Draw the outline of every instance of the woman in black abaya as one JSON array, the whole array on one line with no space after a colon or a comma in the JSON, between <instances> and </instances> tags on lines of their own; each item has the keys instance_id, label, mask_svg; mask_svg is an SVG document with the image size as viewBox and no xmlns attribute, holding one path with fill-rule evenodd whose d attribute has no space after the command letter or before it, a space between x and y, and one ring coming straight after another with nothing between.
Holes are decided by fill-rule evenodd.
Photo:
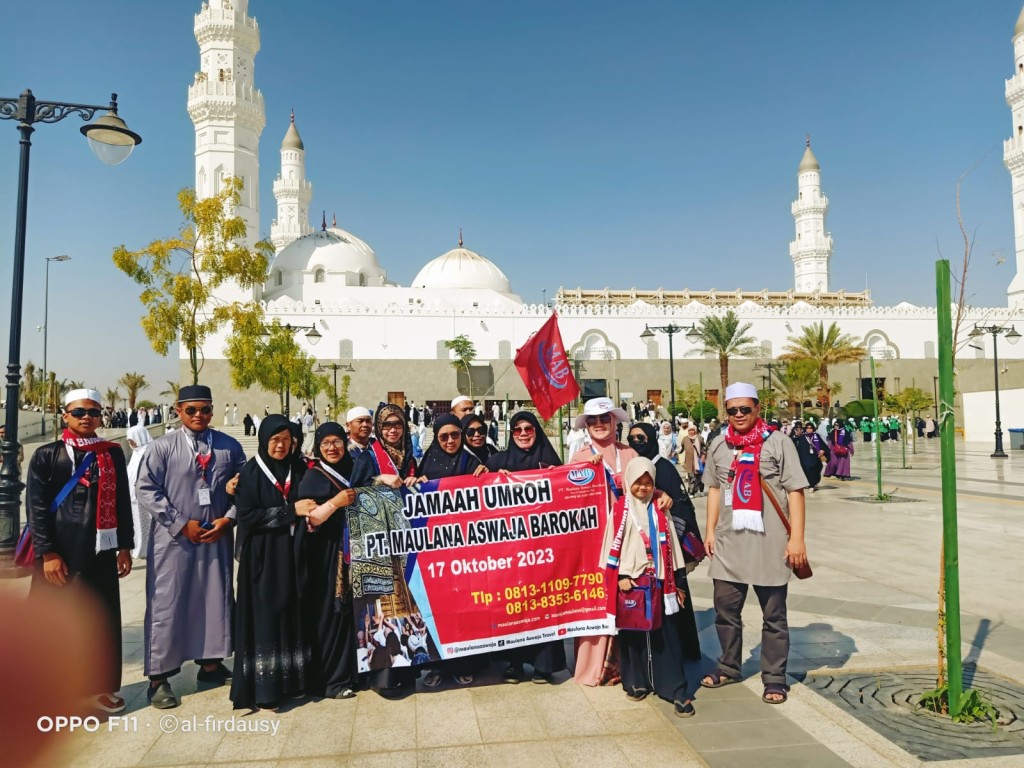
<instances>
[{"instance_id":1,"label":"woman in black abaya","mask_svg":"<svg viewBox=\"0 0 1024 768\"><path fill-rule=\"evenodd\" d=\"M671 517L679 542L683 542L687 531L692 531L699 540L703 541L692 501L683 487L682 480L677 467L659 455L658 444L658 431L653 425L638 421L631 426L628 435L628 443L640 456L653 462L656 470L655 487L672 498ZM691 598L687 599L678 613L664 619L677 621L683 641L684 658L688 661L698 661L702 659L698 632ZM680 586L689 591L685 581Z\"/></svg>"},{"instance_id":2,"label":"woman in black abaya","mask_svg":"<svg viewBox=\"0 0 1024 768\"><path fill-rule=\"evenodd\" d=\"M235 617L235 667L230 696L235 708L254 708L274 709L283 698L300 696L308 689L310 652L301 621L297 586L293 531L317 505L313 500L298 500L298 487L306 465L293 454L293 439L288 420L276 414L264 418L258 431L259 451L242 469L235 496L237 513L239 557Z\"/></svg>"},{"instance_id":3,"label":"woman in black abaya","mask_svg":"<svg viewBox=\"0 0 1024 768\"><path fill-rule=\"evenodd\" d=\"M496 453L486 462L489 470L502 472L520 472L562 465L561 461L534 414L524 411L514 414L510 422L510 438L507 450ZM567 669L564 643L558 640L514 649L500 655L508 664L502 679L507 683L514 684L520 682L523 675L523 664L530 664L533 668L533 683L550 683L554 673Z\"/></svg>"},{"instance_id":4,"label":"woman in black abaya","mask_svg":"<svg viewBox=\"0 0 1024 768\"><path fill-rule=\"evenodd\" d=\"M351 484L353 461L346 449L348 436L340 424L327 422L318 427L314 435L313 452L315 460L299 484L298 498L312 500L318 505L309 516L307 525L296 526L296 545L299 561L299 589L305 631L311 647L310 692L328 698L351 698L356 695L357 675L355 625L347 565L344 558L348 508L356 499Z\"/></svg>"},{"instance_id":5,"label":"woman in black abaya","mask_svg":"<svg viewBox=\"0 0 1024 768\"><path fill-rule=\"evenodd\" d=\"M497 451L496 447L489 442L488 426L483 416L471 413L463 418L460 423L463 434L464 449L476 457L481 463L486 464L487 460Z\"/></svg>"}]
</instances>

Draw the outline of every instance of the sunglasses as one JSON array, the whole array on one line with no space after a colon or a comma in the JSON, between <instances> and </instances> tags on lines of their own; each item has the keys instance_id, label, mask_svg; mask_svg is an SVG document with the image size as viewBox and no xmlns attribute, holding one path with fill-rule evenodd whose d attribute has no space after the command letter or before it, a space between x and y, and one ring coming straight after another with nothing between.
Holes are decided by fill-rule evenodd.
<instances>
[{"instance_id":1,"label":"sunglasses","mask_svg":"<svg viewBox=\"0 0 1024 768\"><path fill-rule=\"evenodd\" d=\"M599 423L606 424L612 421L612 414L603 414L596 416L590 416L586 417L586 424L591 425Z\"/></svg>"},{"instance_id":2,"label":"sunglasses","mask_svg":"<svg viewBox=\"0 0 1024 768\"><path fill-rule=\"evenodd\" d=\"M486 428L482 427L470 427L465 430L465 434L468 436L481 436L486 434Z\"/></svg>"},{"instance_id":3,"label":"sunglasses","mask_svg":"<svg viewBox=\"0 0 1024 768\"><path fill-rule=\"evenodd\" d=\"M647 442L647 438L645 434L640 433L638 434L632 434L628 436L628 442L636 444L644 444Z\"/></svg>"},{"instance_id":4,"label":"sunglasses","mask_svg":"<svg viewBox=\"0 0 1024 768\"><path fill-rule=\"evenodd\" d=\"M381 426L382 431L386 430L397 429L401 429L404 427L404 423L401 421L384 421Z\"/></svg>"},{"instance_id":5,"label":"sunglasses","mask_svg":"<svg viewBox=\"0 0 1024 768\"><path fill-rule=\"evenodd\" d=\"M439 441L446 442L459 439L461 432L457 431L452 431L454 432L439 433L437 437Z\"/></svg>"},{"instance_id":6,"label":"sunglasses","mask_svg":"<svg viewBox=\"0 0 1024 768\"><path fill-rule=\"evenodd\" d=\"M66 412L70 415L77 419L81 419L87 416L93 418L98 418L102 416L102 410L95 408L85 409L87 408L78 407Z\"/></svg>"},{"instance_id":7,"label":"sunglasses","mask_svg":"<svg viewBox=\"0 0 1024 768\"><path fill-rule=\"evenodd\" d=\"M522 426L517 426L512 429L513 434L535 434L535 427L528 425Z\"/></svg>"},{"instance_id":8,"label":"sunglasses","mask_svg":"<svg viewBox=\"0 0 1024 768\"><path fill-rule=\"evenodd\" d=\"M738 414L748 415L752 413L754 407L748 406L741 406L739 407L732 407L726 409L726 413L730 416L735 416Z\"/></svg>"},{"instance_id":9,"label":"sunglasses","mask_svg":"<svg viewBox=\"0 0 1024 768\"><path fill-rule=\"evenodd\" d=\"M208 405L199 407L191 406L185 407L184 410L185 414L189 416L193 416L197 413L204 415L209 415L213 413L213 407Z\"/></svg>"}]
</instances>

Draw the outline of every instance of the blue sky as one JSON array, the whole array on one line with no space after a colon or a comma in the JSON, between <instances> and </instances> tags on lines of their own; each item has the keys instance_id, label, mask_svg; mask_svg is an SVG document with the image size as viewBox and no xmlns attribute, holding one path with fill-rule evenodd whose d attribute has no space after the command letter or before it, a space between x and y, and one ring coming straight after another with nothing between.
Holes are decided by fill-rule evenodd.
<instances>
[{"instance_id":1,"label":"blue sky","mask_svg":"<svg viewBox=\"0 0 1024 768\"><path fill-rule=\"evenodd\" d=\"M977 238L969 292L975 305L1003 305L1014 265L1009 176L1002 164L1002 142L1012 131L1002 85L1013 69L1011 36L1020 0L831 3L562 1L501 3L407 0L373 3L249 0L263 37L254 75L266 101L268 123L261 142L262 234L268 234L275 209L271 188L291 107L304 140L316 221L322 211L371 244L392 279L406 284L425 262L454 246L461 226L468 246L498 263L526 301L550 298L558 286L775 290L792 286L790 207L805 133L810 132L831 206L828 224L835 241L831 287L858 291L868 284L877 303L934 304L933 263L940 253L956 261L962 252L954 209L955 179L977 163L963 186L964 219ZM125 370L141 370L157 383L176 375L178 359L155 356L141 332L136 288L111 263L112 248L172 235L180 222L174 194L194 182L193 129L185 110L185 93L199 62L191 24L200 0L154 2L49 0L5 7L6 44L0 51L0 96L14 96L28 86L42 99L104 104L116 89L124 119L145 141L124 165L108 169L92 157L73 117L35 131L32 161L22 362L42 359L44 258L67 252L74 260L51 266L49 359L60 375L107 387ZM0 269L3 303L0 339L7 340L18 147L14 122L0 122Z\"/></svg>"}]
</instances>

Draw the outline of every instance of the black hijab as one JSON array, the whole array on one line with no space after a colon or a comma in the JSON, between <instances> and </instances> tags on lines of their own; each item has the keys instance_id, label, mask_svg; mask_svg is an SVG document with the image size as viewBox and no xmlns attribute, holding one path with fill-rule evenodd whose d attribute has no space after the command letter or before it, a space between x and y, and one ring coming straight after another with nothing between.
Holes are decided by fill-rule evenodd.
<instances>
[{"instance_id":1,"label":"black hijab","mask_svg":"<svg viewBox=\"0 0 1024 768\"><path fill-rule=\"evenodd\" d=\"M302 425L290 420L288 422L288 426L293 438L293 454L297 456L302 456L302 448L304 440L304 435Z\"/></svg>"},{"instance_id":2,"label":"black hijab","mask_svg":"<svg viewBox=\"0 0 1024 768\"><path fill-rule=\"evenodd\" d=\"M636 451L639 455L652 461L656 468L655 487L670 497L674 501L670 511L678 538L682 538L687 530L692 530L699 538L700 534L694 506L683 486L677 466L659 456L658 430L654 425L639 421L630 426L626 434L628 445ZM628 435L637 429L641 430L647 438L646 443L640 444L628 441Z\"/></svg>"},{"instance_id":3,"label":"black hijab","mask_svg":"<svg viewBox=\"0 0 1024 768\"><path fill-rule=\"evenodd\" d=\"M464 449L465 444L461 424L458 418L451 414L445 414L435 419L433 426L434 439L425 454L419 467L417 474L426 477L431 480L460 475L472 474L481 463L474 454ZM445 451L437 436L443 427L454 427L461 430L456 452L450 454Z\"/></svg>"},{"instance_id":4,"label":"black hijab","mask_svg":"<svg viewBox=\"0 0 1024 768\"><path fill-rule=\"evenodd\" d=\"M656 459L659 454L658 435L658 431L654 425L644 422L638 422L630 426L627 432L627 441L628 445L636 451L639 456L649 459L657 464ZM635 429L639 429L643 431L647 439L645 443L639 444L633 443L628 437Z\"/></svg>"},{"instance_id":5,"label":"black hijab","mask_svg":"<svg viewBox=\"0 0 1024 768\"><path fill-rule=\"evenodd\" d=\"M262 420L258 432L258 455L270 471L279 482L284 481L293 465L295 455L294 451L283 460L274 459L268 454L269 441L271 437L283 431L288 431L294 441L294 434L291 428L291 422L281 414L273 414Z\"/></svg>"},{"instance_id":6,"label":"black hijab","mask_svg":"<svg viewBox=\"0 0 1024 768\"><path fill-rule=\"evenodd\" d=\"M486 463L490 470L506 469L512 471L523 471L539 469L541 464L548 466L559 466L563 463L543 430L536 416L529 411L520 411L513 415L509 423L511 431L519 422L526 422L533 426L535 431L535 439L533 445L527 450L521 449L515 442L511 434L509 436L507 449L494 454Z\"/></svg>"},{"instance_id":7,"label":"black hijab","mask_svg":"<svg viewBox=\"0 0 1024 768\"><path fill-rule=\"evenodd\" d=\"M472 413L462 418L460 426L463 434L462 440L464 449L477 458L481 463L485 463L494 452L494 448L487 442L487 425L484 417ZM475 448L469 444L466 435L467 429L475 423L484 428L485 442L480 448Z\"/></svg>"},{"instance_id":8,"label":"black hijab","mask_svg":"<svg viewBox=\"0 0 1024 768\"><path fill-rule=\"evenodd\" d=\"M347 478L351 476L354 463L352 458L347 449L348 436L344 428L336 422L325 422L316 429L314 436L313 454L317 460L323 464L328 465L336 472ZM338 437L342 443L342 458L336 463L329 463L321 452L320 445L326 437Z\"/></svg>"}]
</instances>

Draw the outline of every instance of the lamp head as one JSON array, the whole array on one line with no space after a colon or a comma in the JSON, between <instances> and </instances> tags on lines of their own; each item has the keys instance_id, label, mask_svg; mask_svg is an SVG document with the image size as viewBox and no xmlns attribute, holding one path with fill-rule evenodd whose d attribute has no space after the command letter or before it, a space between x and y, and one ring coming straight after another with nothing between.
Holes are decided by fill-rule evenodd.
<instances>
[{"instance_id":1,"label":"lamp head","mask_svg":"<svg viewBox=\"0 0 1024 768\"><path fill-rule=\"evenodd\" d=\"M701 338L701 334L694 324L686 331L685 337L689 342L695 344L699 342Z\"/></svg>"},{"instance_id":2,"label":"lamp head","mask_svg":"<svg viewBox=\"0 0 1024 768\"><path fill-rule=\"evenodd\" d=\"M1015 326L1011 326L1010 330L1006 336L1007 341L1012 345L1017 343L1021 339L1021 334L1015 330Z\"/></svg>"},{"instance_id":3,"label":"lamp head","mask_svg":"<svg viewBox=\"0 0 1024 768\"><path fill-rule=\"evenodd\" d=\"M645 341L649 341L651 339L655 336L654 332L645 324L645 330L640 334L640 338Z\"/></svg>"},{"instance_id":4,"label":"lamp head","mask_svg":"<svg viewBox=\"0 0 1024 768\"><path fill-rule=\"evenodd\" d=\"M112 94L109 110L105 115L79 129L89 140L90 149L101 161L108 165L116 165L124 161L142 140L141 136L129 129L126 124L117 114L117 94Z\"/></svg>"}]
</instances>

